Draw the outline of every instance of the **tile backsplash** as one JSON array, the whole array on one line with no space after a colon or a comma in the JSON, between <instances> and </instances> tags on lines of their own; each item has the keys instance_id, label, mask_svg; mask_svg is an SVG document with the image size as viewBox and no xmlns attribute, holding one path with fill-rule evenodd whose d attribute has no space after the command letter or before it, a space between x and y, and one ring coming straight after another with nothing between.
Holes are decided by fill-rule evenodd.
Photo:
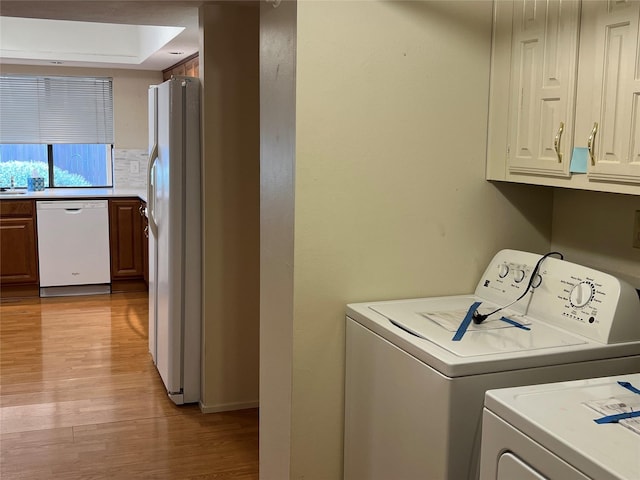
<instances>
[{"instance_id":1,"label":"tile backsplash","mask_svg":"<svg viewBox=\"0 0 640 480\"><path fill-rule=\"evenodd\" d=\"M146 188L147 180L148 149L114 149L114 159L113 163L114 175L113 179L114 187L119 188Z\"/></svg>"}]
</instances>

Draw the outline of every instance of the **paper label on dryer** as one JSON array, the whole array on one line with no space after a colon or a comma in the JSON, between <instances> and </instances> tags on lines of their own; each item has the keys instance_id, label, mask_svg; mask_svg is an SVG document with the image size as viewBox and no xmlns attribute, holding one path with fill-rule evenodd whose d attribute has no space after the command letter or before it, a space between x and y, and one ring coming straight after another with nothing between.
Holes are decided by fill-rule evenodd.
<instances>
[{"instance_id":1,"label":"paper label on dryer","mask_svg":"<svg viewBox=\"0 0 640 480\"><path fill-rule=\"evenodd\" d=\"M640 411L640 395L628 395L612 397L606 399L584 402L584 405L601 414L604 416L608 416L627 413ZM640 435L640 418L631 418L619 420L618 423L623 426Z\"/></svg>"}]
</instances>

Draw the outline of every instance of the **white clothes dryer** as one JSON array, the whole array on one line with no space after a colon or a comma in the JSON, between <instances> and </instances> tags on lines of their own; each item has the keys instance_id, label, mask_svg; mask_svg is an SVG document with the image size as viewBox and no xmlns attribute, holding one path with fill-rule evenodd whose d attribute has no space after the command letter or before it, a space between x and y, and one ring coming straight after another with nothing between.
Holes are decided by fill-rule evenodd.
<instances>
[{"instance_id":1,"label":"white clothes dryer","mask_svg":"<svg viewBox=\"0 0 640 480\"><path fill-rule=\"evenodd\" d=\"M605 273L550 257L540 263L541 255L504 249L494 257L479 282L474 294L418 299L352 304L347 306L346 345L344 479L349 480L453 480L474 479L478 477L483 403L485 391L491 389L638 372L640 364L640 302L637 291L629 285ZM478 325L472 321L474 311L490 316ZM493 314L497 308L508 304L523 295L522 301Z\"/></svg>"},{"instance_id":2,"label":"white clothes dryer","mask_svg":"<svg viewBox=\"0 0 640 480\"><path fill-rule=\"evenodd\" d=\"M515 479L550 480L636 480L640 478L640 417L631 416L640 409L640 373L619 376L495 390L486 392L483 422L480 480L511 480Z\"/></svg>"}]
</instances>

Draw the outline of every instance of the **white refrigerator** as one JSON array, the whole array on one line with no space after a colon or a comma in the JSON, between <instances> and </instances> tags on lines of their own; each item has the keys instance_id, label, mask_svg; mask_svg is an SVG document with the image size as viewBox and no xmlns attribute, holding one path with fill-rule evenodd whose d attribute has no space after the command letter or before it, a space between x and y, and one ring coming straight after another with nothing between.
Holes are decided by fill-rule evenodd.
<instances>
[{"instance_id":1,"label":"white refrigerator","mask_svg":"<svg viewBox=\"0 0 640 480\"><path fill-rule=\"evenodd\" d=\"M149 223L149 346L153 360L171 399L177 404L198 402L200 398L201 362L201 191L200 172L201 167L200 140L200 86L198 78L175 77L159 85L149 87L149 155L147 212Z\"/></svg>"}]
</instances>

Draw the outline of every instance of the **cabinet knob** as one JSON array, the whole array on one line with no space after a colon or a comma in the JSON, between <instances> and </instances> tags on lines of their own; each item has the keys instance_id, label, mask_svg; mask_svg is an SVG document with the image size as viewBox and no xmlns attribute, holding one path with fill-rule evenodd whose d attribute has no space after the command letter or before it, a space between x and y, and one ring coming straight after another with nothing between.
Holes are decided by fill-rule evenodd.
<instances>
[{"instance_id":1,"label":"cabinet knob","mask_svg":"<svg viewBox=\"0 0 640 480\"><path fill-rule=\"evenodd\" d=\"M590 159L591 161L591 165L595 167L595 157L594 150L595 138L598 128L598 123L596 122L595 121L590 135L588 139L587 145Z\"/></svg>"},{"instance_id":2,"label":"cabinet knob","mask_svg":"<svg viewBox=\"0 0 640 480\"><path fill-rule=\"evenodd\" d=\"M149 227L147 224L144 228L143 233L144 231L144 235L147 239L149 236Z\"/></svg>"}]
</instances>

